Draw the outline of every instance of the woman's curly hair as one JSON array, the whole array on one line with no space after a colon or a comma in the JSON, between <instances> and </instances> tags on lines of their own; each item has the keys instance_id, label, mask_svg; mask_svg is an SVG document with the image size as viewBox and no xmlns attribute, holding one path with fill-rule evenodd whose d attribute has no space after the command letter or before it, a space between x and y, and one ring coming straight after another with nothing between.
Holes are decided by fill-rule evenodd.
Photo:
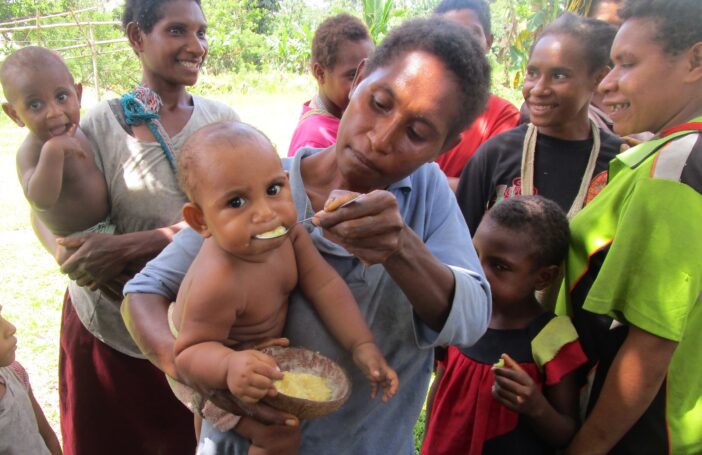
<instances>
[{"instance_id":1,"label":"woman's curly hair","mask_svg":"<svg viewBox=\"0 0 702 455\"><path fill-rule=\"evenodd\" d=\"M628 0L618 12L623 21L636 18L653 20L657 28L654 35L654 41L660 45L667 54L676 55L688 49L696 43L702 42L702 0Z\"/></svg>"}]
</instances>

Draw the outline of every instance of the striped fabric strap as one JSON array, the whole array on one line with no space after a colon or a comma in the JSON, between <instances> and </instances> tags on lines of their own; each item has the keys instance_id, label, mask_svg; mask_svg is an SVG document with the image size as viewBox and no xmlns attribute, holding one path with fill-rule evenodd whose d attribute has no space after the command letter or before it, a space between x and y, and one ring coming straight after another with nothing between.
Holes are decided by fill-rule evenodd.
<instances>
[{"instance_id":1,"label":"striped fabric strap","mask_svg":"<svg viewBox=\"0 0 702 455\"><path fill-rule=\"evenodd\" d=\"M685 131L702 131L702 122L687 122L689 123L684 123L668 129L662 132L660 135L662 138L678 132Z\"/></svg>"},{"instance_id":2,"label":"striped fabric strap","mask_svg":"<svg viewBox=\"0 0 702 455\"><path fill-rule=\"evenodd\" d=\"M176 173L177 169L174 154L174 148L168 135L159 120L160 116L158 113L163 103L157 93L145 86L138 85L131 91L125 94L121 98L121 103L126 123L132 126L146 124L159 143L174 173Z\"/></svg>"}]
</instances>

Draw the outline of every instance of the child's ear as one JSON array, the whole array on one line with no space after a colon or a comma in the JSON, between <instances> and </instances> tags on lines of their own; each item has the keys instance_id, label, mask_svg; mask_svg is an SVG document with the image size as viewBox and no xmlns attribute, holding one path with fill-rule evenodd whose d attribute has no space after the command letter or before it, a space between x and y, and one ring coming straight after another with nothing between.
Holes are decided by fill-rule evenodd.
<instances>
[{"instance_id":1,"label":"child's ear","mask_svg":"<svg viewBox=\"0 0 702 455\"><path fill-rule=\"evenodd\" d=\"M78 83L74 84L75 89L79 103L81 103L82 99L82 92L83 88L82 87L82 83Z\"/></svg>"},{"instance_id":2,"label":"child's ear","mask_svg":"<svg viewBox=\"0 0 702 455\"><path fill-rule=\"evenodd\" d=\"M3 110L13 121L16 124L20 127L24 127L26 125L25 124L18 115L12 104L11 104L7 102L3 102L2 105Z\"/></svg>"},{"instance_id":3,"label":"child's ear","mask_svg":"<svg viewBox=\"0 0 702 455\"><path fill-rule=\"evenodd\" d=\"M538 272L537 277L535 284L535 289L539 291L544 289L551 285L557 278L560 273L560 267L555 265L542 267Z\"/></svg>"},{"instance_id":4,"label":"child's ear","mask_svg":"<svg viewBox=\"0 0 702 455\"><path fill-rule=\"evenodd\" d=\"M357 68L356 73L353 80L349 94L349 99L350 99L358 86L363 80L366 76L365 71L367 60L365 57L359 64Z\"/></svg>"},{"instance_id":5,"label":"child's ear","mask_svg":"<svg viewBox=\"0 0 702 455\"><path fill-rule=\"evenodd\" d=\"M698 42L693 45L688 51L689 55L689 61L690 69L689 73L687 77L687 82L697 82L702 80L702 42Z\"/></svg>"},{"instance_id":6,"label":"child's ear","mask_svg":"<svg viewBox=\"0 0 702 455\"><path fill-rule=\"evenodd\" d=\"M312 72L313 76L320 85L324 84L325 72L325 71L324 67L320 64L316 62L315 61L312 65Z\"/></svg>"},{"instance_id":7,"label":"child's ear","mask_svg":"<svg viewBox=\"0 0 702 455\"><path fill-rule=\"evenodd\" d=\"M202 211L197 204L188 201L183 207L182 211L184 220L197 232L204 237L207 238L211 236L205 221L203 212Z\"/></svg>"},{"instance_id":8,"label":"child's ear","mask_svg":"<svg viewBox=\"0 0 702 455\"><path fill-rule=\"evenodd\" d=\"M138 55L142 50L143 42L141 34L142 32L140 28L137 23L133 21L127 24L126 31L126 35L128 39L130 45Z\"/></svg>"}]
</instances>

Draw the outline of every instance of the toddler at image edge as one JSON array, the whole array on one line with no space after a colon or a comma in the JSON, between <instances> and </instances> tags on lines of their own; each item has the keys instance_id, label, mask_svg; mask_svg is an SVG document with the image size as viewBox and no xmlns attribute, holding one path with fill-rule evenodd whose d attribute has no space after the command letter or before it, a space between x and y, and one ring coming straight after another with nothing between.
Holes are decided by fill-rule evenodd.
<instances>
[{"instance_id":1,"label":"toddler at image edge","mask_svg":"<svg viewBox=\"0 0 702 455\"><path fill-rule=\"evenodd\" d=\"M62 451L57 437L47 420L32 392L27 373L21 365L15 359L17 340L15 336L16 328L2 316L2 304L0 306L0 453L5 454L61 455Z\"/></svg>"}]
</instances>

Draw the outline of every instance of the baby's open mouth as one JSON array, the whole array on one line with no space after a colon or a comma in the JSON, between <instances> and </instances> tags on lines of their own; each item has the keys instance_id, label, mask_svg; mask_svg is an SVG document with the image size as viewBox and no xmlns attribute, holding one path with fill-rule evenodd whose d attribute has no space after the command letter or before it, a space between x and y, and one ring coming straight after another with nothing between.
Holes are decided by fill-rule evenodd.
<instances>
[{"instance_id":1,"label":"baby's open mouth","mask_svg":"<svg viewBox=\"0 0 702 455\"><path fill-rule=\"evenodd\" d=\"M287 229L283 226L278 226L278 227L272 230L259 234L255 236L257 239L270 239L282 236L283 235L287 232Z\"/></svg>"}]
</instances>

